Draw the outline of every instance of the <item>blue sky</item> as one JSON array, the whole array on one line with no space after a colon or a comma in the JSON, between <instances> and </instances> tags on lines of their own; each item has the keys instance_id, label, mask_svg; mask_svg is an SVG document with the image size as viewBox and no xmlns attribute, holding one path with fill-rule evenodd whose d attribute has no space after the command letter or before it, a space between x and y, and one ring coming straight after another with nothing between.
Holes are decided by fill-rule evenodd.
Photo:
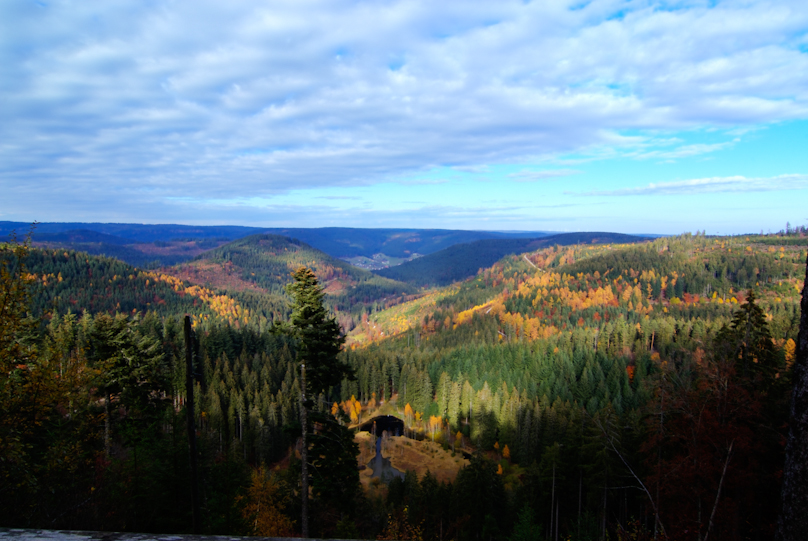
<instances>
[{"instance_id":1,"label":"blue sky","mask_svg":"<svg viewBox=\"0 0 808 541\"><path fill-rule=\"evenodd\" d=\"M536 1L410 0L46 1L6 0L0 4L0 220L220 224L304 227L339 226L573 231L602 230L636 233L745 233L808 223L808 3L803 0L757 1Z\"/></svg>"}]
</instances>

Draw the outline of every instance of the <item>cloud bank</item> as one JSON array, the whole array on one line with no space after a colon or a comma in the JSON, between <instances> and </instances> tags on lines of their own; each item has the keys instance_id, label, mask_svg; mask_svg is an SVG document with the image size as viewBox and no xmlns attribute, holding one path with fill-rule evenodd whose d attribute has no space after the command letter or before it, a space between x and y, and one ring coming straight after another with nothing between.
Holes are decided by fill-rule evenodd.
<instances>
[{"instance_id":1,"label":"cloud bank","mask_svg":"<svg viewBox=\"0 0 808 541\"><path fill-rule=\"evenodd\" d=\"M651 183L644 187L628 188L614 190L596 191L585 192L577 195L592 196L636 196L659 195L692 195L712 193L753 192L783 191L808 189L808 175L802 174L789 174L765 178L747 178L743 176L718 177L694 179L662 183Z\"/></svg>"},{"instance_id":2,"label":"cloud bank","mask_svg":"<svg viewBox=\"0 0 808 541\"><path fill-rule=\"evenodd\" d=\"M772 2L676 0L665 2L615 0L526 2L520 1L416 0L360 1L337 0L146 2L140 0L39 2L9 0L0 4L0 184L9 205L25 205L42 198L79 208L127 204L134 211L177 198L271 197L293 188L357 186L398 179L444 165L462 170L596 148L634 148L638 158L672 158L713 151L708 144L669 150L635 146L647 138L620 134L705 127L734 128L808 117L808 5L802 0ZM535 171L515 180L545 180L562 172Z\"/></svg>"}]
</instances>

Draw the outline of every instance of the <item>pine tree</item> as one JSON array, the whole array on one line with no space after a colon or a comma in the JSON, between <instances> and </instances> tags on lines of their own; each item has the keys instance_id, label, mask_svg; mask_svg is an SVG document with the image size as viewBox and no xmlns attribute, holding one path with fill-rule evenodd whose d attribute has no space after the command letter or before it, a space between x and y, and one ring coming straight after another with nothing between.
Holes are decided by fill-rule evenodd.
<instances>
[{"instance_id":1,"label":"pine tree","mask_svg":"<svg viewBox=\"0 0 808 541\"><path fill-rule=\"evenodd\" d=\"M324 293L313 271L305 267L301 267L293 273L293 282L286 288L294 300L291 318L291 333L297 340L297 358L300 370L301 403L300 414L302 429L302 470L301 474L302 488L302 510L301 527L303 537L309 537L309 508L308 504L309 484L308 421L314 407L311 397L327 392L331 387L341 382L344 377L353 378L353 371L336 359L345 341L335 317L329 315L323 303ZM340 451L351 453L351 449L340 446ZM338 431L341 426L328 428ZM358 476L354 464L353 475ZM320 456L314 449L313 456Z\"/></svg>"}]
</instances>

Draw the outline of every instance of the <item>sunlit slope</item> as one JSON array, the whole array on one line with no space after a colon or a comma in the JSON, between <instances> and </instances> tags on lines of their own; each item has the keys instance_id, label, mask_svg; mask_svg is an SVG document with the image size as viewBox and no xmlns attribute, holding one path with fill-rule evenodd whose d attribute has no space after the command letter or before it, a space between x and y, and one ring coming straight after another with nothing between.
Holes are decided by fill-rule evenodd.
<instances>
[{"instance_id":1,"label":"sunlit slope","mask_svg":"<svg viewBox=\"0 0 808 541\"><path fill-rule=\"evenodd\" d=\"M440 251L397 266L375 271L378 275L420 286L442 286L473 276L480 269L489 267L508 254L518 254L556 245L622 243L639 242L649 240L645 238L621 234L597 232L561 234L538 238L504 239L486 239L452 246Z\"/></svg>"},{"instance_id":2,"label":"sunlit slope","mask_svg":"<svg viewBox=\"0 0 808 541\"><path fill-rule=\"evenodd\" d=\"M613 329L616 321L631 322L637 332L654 321L681 319L724 322L738 303L744 300L748 289L752 288L768 312L775 337L784 335L795 326L801 267L805 260L805 247L772 237L745 237L711 238L685 235L679 237L659 239L642 245L593 245L555 246L505 258L458 286L435 293L434 310L424 305L424 301L414 301L373 315L364 330L366 338L376 339L410 329L422 336L450 330L442 339L459 343L465 340L483 340L480 334L470 337L462 329L473 320L494 319L495 340L531 340L561 332L587 328L595 335L609 323ZM419 317L401 317L407 313L418 313ZM648 334L649 341L656 330L651 329Z\"/></svg>"},{"instance_id":3,"label":"sunlit slope","mask_svg":"<svg viewBox=\"0 0 808 541\"><path fill-rule=\"evenodd\" d=\"M376 303L382 305L395 303L400 297L415 293L415 289L411 286L378 276L330 256L298 240L278 235L260 234L243 238L204 253L190 262L178 266L170 271L179 277L212 288L239 292L254 297L260 294L281 298L285 296L285 286L291 281L291 272L302 265L312 268L326 291L328 303L338 311L348 313Z\"/></svg>"},{"instance_id":4,"label":"sunlit slope","mask_svg":"<svg viewBox=\"0 0 808 541\"><path fill-rule=\"evenodd\" d=\"M54 313L117 313L152 312L164 316L191 314L200 319L223 319L229 322L247 323L254 316L237 301L212 289L189 283L160 272L142 270L115 259L70 250L32 248L24 260L25 274L30 286L31 310L34 317L47 319ZM8 258L14 267L17 263L8 251L0 248L0 258Z\"/></svg>"}]
</instances>

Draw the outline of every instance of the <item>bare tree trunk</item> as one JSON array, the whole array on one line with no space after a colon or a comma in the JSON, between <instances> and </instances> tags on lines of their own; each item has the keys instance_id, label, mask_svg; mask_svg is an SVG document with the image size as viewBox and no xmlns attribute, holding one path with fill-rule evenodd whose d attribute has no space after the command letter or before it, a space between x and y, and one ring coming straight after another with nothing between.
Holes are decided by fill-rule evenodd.
<instances>
[{"instance_id":1,"label":"bare tree trunk","mask_svg":"<svg viewBox=\"0 0 808 541\"><path fill-rule=\"evenodd\" d=\"M556 503L555 514L555 524L554 541L558 541L559 519L559 505L560 504Z\"/></svg>"},{"instance_id":2,"label":"bare tree trunk","mask_svg":"<svg viewBox=\"0 0 808 541\"><path fill-rule=\"evenodd\" d=\"M104 409L105 413L104 422L104 443L105 457L108 461L110 458L110 399L111 401L110 393L108 388L105 388L105 394Z\"/></svg>"},{"instance_id":3,"label":"bare tree trunk","mask_svg":"<svg viewBox=\"0 0 808 541\"><path fill-rule=\"evenodd\" d=\"M301 423L302 427L301 472L301 481L302 503L301 522L302 538L309 538L309 517L308 500L309 492L308 481L307 424L306 383L306 373L305 362L301 362Z\"/></svg>"},{"instance_id":4,"label":"bare tree trunk","mask_svg":"<svg viewBox=\"0 0 808 541\"><path fill-rule=\"evenodd\" d=\"M707 531L703 541L707 541L712 528L713 527L715 514L717 509L721 493L729 462L731 458L734 441L733 439L728 448L727 455L718 487L714 504L710 517Z\"/></svg>"},{"instance_id":5,"label":"bare tree trunk","mask_svg":"<svg viewBox=\"0 0 808 541\"><path fill-rule=\"evenodd\" d=\"M186 350L186 415L191 471L191 490L193 514L193 534L201 534L201 514L199 498L198 483L197 448L196 444L194 396L192 331L190 317L186 314L184 324L184 335Z\"/></svg>"},{"instance_id":6,"label":"bare tree trunk","mask_svg":"<svg viewBox=\"0 0 808 541\"><path fill-rule=\"evenodd\" d=\"M554 495L555 483L555 461L553 464L552 489L551 503L550 524L550 536L553 537L554 527L554 523L555 501Z\"/></svg>"},{"instance_id":7,"label":"bare tree trunk","mask_svg":"<svg viewBox=\"0 0 808 541\"><path fill-rule=\"evenodd\" d=\"M806 274L801 302L801 314L796 357L792 370L793 389L790 410L789 428L783 477L782 498L782 507L775 538L780 541L795 541L803 539L808 529L808 457L808 258L806 264Z\"/></svg>"}]
</instances>

